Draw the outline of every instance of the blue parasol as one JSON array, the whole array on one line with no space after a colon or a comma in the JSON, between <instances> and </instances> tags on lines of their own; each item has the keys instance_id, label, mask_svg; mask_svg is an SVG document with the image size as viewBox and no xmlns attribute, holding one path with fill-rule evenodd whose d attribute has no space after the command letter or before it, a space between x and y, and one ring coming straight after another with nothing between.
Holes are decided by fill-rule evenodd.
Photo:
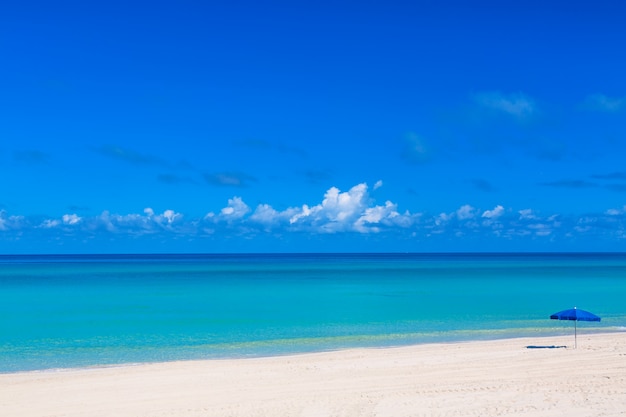
<instances>
[{"instance_id":1,"label":"blue parasol","mask_svg":"<svg viewBox=\"0 0 626 417\"><path fill-rule=\"evenodd\" d=\"M558 312L551 315L550 319L566 320L570 320L574 321L575 331L575 348L577 345L577 338L576 321L601 321L600 317L594 314L584 310L578 309L575 306L573 309L569 309Z\"/></svg>"}]
</instances>

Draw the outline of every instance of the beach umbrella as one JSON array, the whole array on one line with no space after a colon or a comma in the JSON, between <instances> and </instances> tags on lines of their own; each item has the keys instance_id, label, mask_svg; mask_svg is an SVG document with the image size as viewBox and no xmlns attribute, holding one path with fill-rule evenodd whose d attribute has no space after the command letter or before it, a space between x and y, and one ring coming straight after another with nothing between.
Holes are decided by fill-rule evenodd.
<instances>
[{"instance_id":1,"label":"beach umbrella","mask_svg":"<svg viewBox=\"0 0 626 417\"><path fill-rule=\"evenodd\" d=\"M594 314L584 310L578 309L575 306L573 309L569 309L558 312L551 315L549 319L565 320L569 320L574 321L575 331L575 349L577 346L577 330L576 325L577 321L601 321L600 317Z\"/></svg>"}]
</instances>

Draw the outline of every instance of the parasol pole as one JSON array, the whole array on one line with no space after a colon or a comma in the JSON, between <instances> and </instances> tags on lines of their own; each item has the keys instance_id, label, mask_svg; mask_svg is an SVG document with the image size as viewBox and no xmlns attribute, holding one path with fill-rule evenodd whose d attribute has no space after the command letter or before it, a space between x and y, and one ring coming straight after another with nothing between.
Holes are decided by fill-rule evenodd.
<instances>
[{"instance_id":1,"label":"parasol pole","mask_svg":"<svg viewBox=\"0 0 626 417\"><path fill-rule=\"evenodd\" d=\"M575 350L577 347L577 310L576 312L577 308L576 305L574 308L576 315L574 322L575 322Z\"/></svg>"}]
</instances>

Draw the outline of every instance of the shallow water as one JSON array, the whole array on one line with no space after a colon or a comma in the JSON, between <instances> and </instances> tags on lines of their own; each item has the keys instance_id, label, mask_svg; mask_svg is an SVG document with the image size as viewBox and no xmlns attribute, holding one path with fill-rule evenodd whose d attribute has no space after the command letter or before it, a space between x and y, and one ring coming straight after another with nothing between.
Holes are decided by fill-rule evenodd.
<instances>
[{"instance_id":1,"label":"shallow water","mask_svg":"<svg viewBox=\"0 0 626 417\"><path fill-rule=\"evenodd\" d=\"M573 333L573 323L547 319L551 313L576 306L602 316L602 323L578 323L579 333L623 330L626 325L626 254L295 254L286 255L172 255L0 256L0 372L169 360L270 355L364 346L376 346Z\"/></svg>"}]
</instances>

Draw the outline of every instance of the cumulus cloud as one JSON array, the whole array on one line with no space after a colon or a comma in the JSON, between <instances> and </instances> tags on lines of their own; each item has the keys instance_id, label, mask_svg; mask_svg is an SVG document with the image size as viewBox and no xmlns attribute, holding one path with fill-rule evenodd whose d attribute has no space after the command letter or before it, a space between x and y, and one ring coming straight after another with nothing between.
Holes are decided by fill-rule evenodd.
<instances>
[{"instance_id":1,"label":"cumulus cloud","mask_svg":"<svg viewBox=\"0 0 626 417\"><path fill-rule=\"evenodd\" d=\"M69 225L73 225L77 224L81 221L81 217L80 217L75 214L66 214L62 216L62 220L64 224Z\"/></svg>"},{"instance_id":2,"label":"cumulus cloud","mask_svg":"<svg viewBox=\"0 0 626 417\"><path fill-rule=\"evenodd\" d=\"M144 208L143 214L127 214L123 215L117 214L112 214L108 211L103 212L98 216L88 221L84 219L82 221L85 230L94 231L103 229L109 232L116 233L127 233L133 235L152 234L163 230L172 231L177 231L179 227L184 227L182 214L169 209L160 214L156 214L152 208Z\"/></svg>"},{"instance_id":3,"label":"cumulus cloud","mask_svg":"<svg viewBox=\"0 0 626 417\"><path fill-rule=\"evenodd\" d=\"M267 204L259 204L250 217L250 221L259 224L269 227L277 226L277 225L286 220L285 216Z\"/></svg>"},{"instance_id":4,"label":"cumulus cloud","mask_svg":"<svg viewBox=\"0 0 626 417\"><path fill-rule=\"evenodd\" d=\"M171 225L183 219L183 215L181 213L177 213L173 210L169 209L164 211L161 215L157 215L152 217L155 222L161 225Z\"/></svg>"},{"instance_id":5,"label":"cumulus cloud","mask_svg":"<svg viewBox=\"0 0 626 417\"><path fill-rule=\"evenodd\" d=\"M522 209L524 210L519 210L518 212L520 216L519 218L522 220L526 220L535 219L537 218L531 209Z\"/></svg>"},{"instance_id":6,"label":"cumulus cloud","mask_svg":"<svg viewBox=\"0 0 626 417\"><path fill-rule=\"evenodd\" d=\"M536 113L536 105L531 99L521 93L505 95L499 92L484 92L473 95L474 101L479 105L484 108L512 116L516 118L526 118Z\"/></svg>"},{"instance_id":7,"label":"cumulus cloud","mask_svg":"<svg viewBox=\"0 0 626 417\"><path fill-rule=\"evenodd\" d=\"M620 216L626 214L626 206L623 207L619 209L608 209L605 213L609 216Z\"/></svg>"},{"instance_id":8,"label":"cumulus cloud","mask_svg":"<svg viewBox=\"0 0 626 417\"><path fill-rule=\"evenodd\" d=\"M0 210L0 231L16 230L20 229L26 225L24 216L8 215L5 210Z\"/></svg>"},{"instance_id":9,"label":"cumulus cloud","mask_svg":"<svg viewBox=\"0 0 626 417\"><path fill-rule=\"evenodd\" d=\"M239 198L230 199L227 207L218 214L210 212L204 219L214 223L238 221L242 225L250 227L254 224L261 226L266 230L276 229L281 227L285 230L304 231L323 234L345 232L355 232L362 233L379 232L384 228L398 227L403 228L409 227L416 217L408 212L399 213L395 204L387 200L384 205L375 205L369 195L367 185L363 183L355 186L348 190L343 192L335 186L327 190L321 203L312 206L305 204L299 207L291 207L279 212L267 204L260 204L249 217L250 208Z\"/></svg>"},{"instance_id":10,"label":"cumulus cloud","mask_svg":"<svg viewBox=\"0 0 626 417\"><path fill-rule=\"evenodd\" d=\"M456 211L456 215L459 220L466 220L474 218L476 215L476 209L474 208L470 205L464 205Z\"/></svg>"},{"instance_id":11,"label":"cumulus cloud","mask_svg":"<svg viewBox=\"0 0 626 417\"><path fill-rule=\"evenodd\" d=\"M452 219L453 217L453 215L445 213L441 213L435 217L434 220L435 225L440 226L446 223Z\"/></svg>"},{"instance_id":12,"label":"cumulus cloud","mask_svg":"<svg viewBox=\"0 0 626 417\"><path fill-rule=\"evenodd\" d=\"M411 226L414 220L410 213L406 212L402 215L397 210L397 205L387 200L384 206L378 206L367 208L363 214L354 222L354 230L363 233L374 232L378 232L381 230L381 226L396 226L404 228L407 228Z\"/></svg>"},{"instance_id":13,"label":"cumulus cloud","mask_svg":"<svg viewBox=\"0 0 626 417\"><path fill-rule=\"evenodd\" d=\"M551 234L552 234L553 230L551 225L540 223L536 223L534 224L528 225L528 228L533 231L535 235L540 236L547 236Z\"/></svg>"},{"instance_id":14,"label":"cumulus cloud","mask_svg":"<svg viewBox=\"0 0 626 417\"><path fill-rule=\"evenodd\" d=\"M228 200L228 206L221 210L220 215L224 218L231 219L239 219L245 216L250 210L250 209L243 201L240 197L236 197Z\"/></svg>"},{"instance_id":15,"label":"cumulus cloud","mask_svg":"<svg viewBox=\"0 0 626 417\"><path fill-rule=\"evenodd\" d=\"M352 217L359 212L366 206L368 197L366 184L360 184L353 187L348 191L342 193L338 188L334 187L328 190L320 208L325 211L327 217L331 220L343 221Z\"/></svg>"},{"instance_id":16,"label":"cumulus cloud","mask_svg":"<svg viewBox=\"0 0 626 417\"><path fill-rule=\"evenodd\" d=\"M498 205L492 210L488 210L484 211L481 217L489 219L495 219L502 216L504 214L504 210L503 206L499 205Z\"/></svg>"},{"instance_id":17,"label":"cumulus cloud","mask_svg":"<svg viewBox=\"0 0 626 417\"><path fill-rule=\"evenodd\" d=\"M168 209L160 214L156 214L152 208L148 207L143 210L145 216L135 215L117 216L116 219L121 222L128 222L142 225L143 227L152 223L159 225L166 226L172 225L183 220L183 214L175 212L174 210Z\"/></svg>"},{"instance_id":18,"label":"cumulus cloud","mask_svg":"<svg viewBox=\"0 0 626 417\"><path fill-rule=\"evenodd\" d=\"M103 211L96 219L95 226L103 227L110 232L127 232L133 234L150 231L152 229L150 226L151 222L149 216L144 216L137 214L130 214L124 215L112 214L108 211Z\"/></svg>"},{"instance_id":19,"label":"cumulus cloud","mask_svg":"<svg viewBox=\"0 0 626 417\"><path fill-rule=\"evenodd\" d=\"M46 229L51 229L59 226L61 223L59 220L55 219L45 219L40 225L39 227Z\"/></svg>"},{"instance_id":20,"label":"cumulus cloud","mask_svg":"<svg viewBox=\"0 0 626 417\"><path fill-rule=\"evenodd\" d=\"M321 204L311 207L307 205L302 206L302 210L291 217L290 221L291 225L301 223L316 224L320 226L321 230L332 233L350 228L352 224L366 208L368 203L367 184L360 184L353 187L348 192L341 192L337 187L332 187L327 191Z\"/></svg>"},{"instance_id":21,"label":"cumulus cloud","mask_svg":"<svg viewBox=\"0 0 626 417\"><path fill-rule=\"evenodd\" d=\"M428 230L428 234L440 234L449 233L459 237L464 235L469 232L474 232L476 228L480 226L476 220L479 216L480 210L468 204L467 204L450 213L443 212L436 215L429 219L422 214L418 216L425 223Z\"/></svg>"},{"instance_id":22,"label":"cumulus cloud","mask_svg":"<svg viewBox=\"0 0 626 417\"><path fill-rule=\"evenodd\" d=\"M71 236L84 239L109 235L137 237L148 235L175 235L191 239L202 236L213 239L238 237L249 239L265 234L280 238L290 233L300 233L324 235L343 233L365 234L388 233L408 240L440 236L457 239L468 237L551 239L557 238L568 239L579 236L619 238L626 237L626 206L580 217L554 214L544 215L530 208L519 210L506 210L501 204L486 210L466 204L455 210L434 215L401 211L396 203L389 201L379 204L370 196L367 184L360 183L343 192L337 187L328 188L318 204L305 204L277 210L268 204L260 204L253 210L238 195L228 200L226 206L216 212L211 212L202 219L188 219L182 214L170 209L157 213L150 207L145 208L142 213L114 214L107 211L92 217L66 214L58 218L25 217L8 215L6 211L0 209L0 239L14 241L26 235L51 237L57 232L62 239Z\"/></svg>"},{"instance_id":23,"label":"cumulus cloud","mask_svg":"<svg viewBox=\"0 0 626 417\"><path fill-rule=\"evenodd\" d=\"M65 214L59 219L46 219L41 222L38 227L45 229L51 229L56 228L62 226L74 226L79 224L82 220L82 218L75 214Z\"/></svg>"}]
</instances>

